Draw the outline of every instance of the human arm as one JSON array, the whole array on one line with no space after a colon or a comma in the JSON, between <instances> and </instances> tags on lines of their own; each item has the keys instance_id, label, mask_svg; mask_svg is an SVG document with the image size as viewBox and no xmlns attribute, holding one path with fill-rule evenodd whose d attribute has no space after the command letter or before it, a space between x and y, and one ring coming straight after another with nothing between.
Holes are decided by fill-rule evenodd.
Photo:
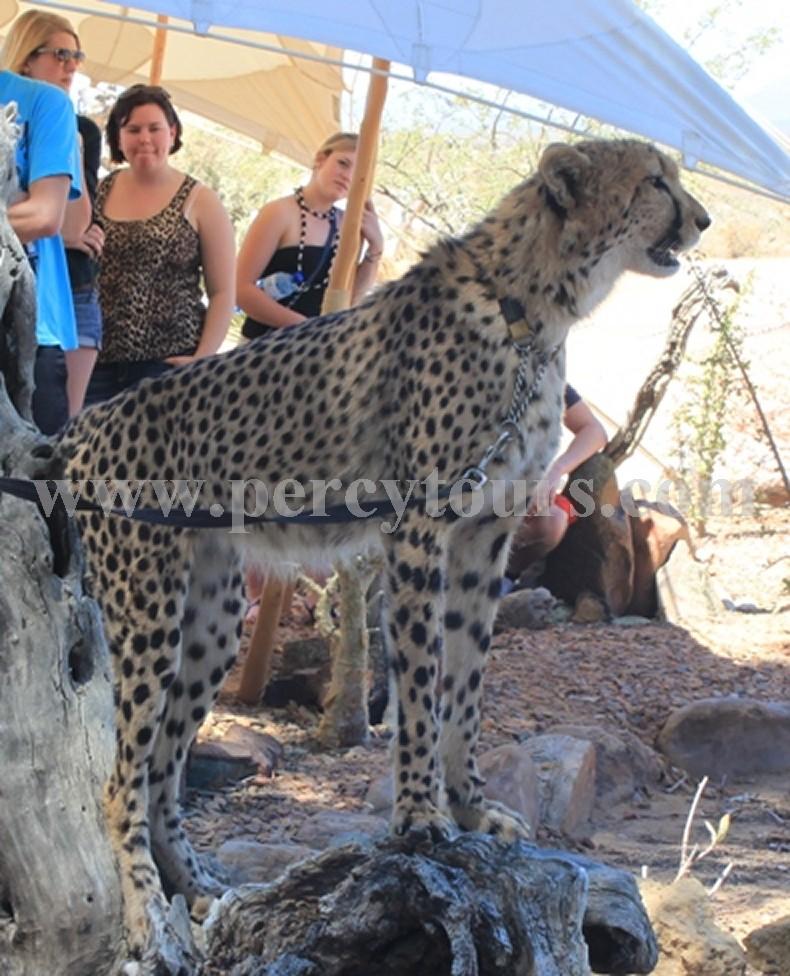
<instances>
[{"instance_id":1,"label":"human arm","mask_svg":"<svg viewBox=\"0 0 790 976\"><path fill-rule=\"evenodd\" d=\"M352 305L362 298L375 282L379 264L383 249L383 236L375 209L371 201L367 199L363 212L360 230L366 247L357 266L352 292Z\"/></svg>"},{"instance_id":2,"label":"human arm","mask_svg":"<svg viewBox=\"0 0 790 976\"><path fill-rule=\"evenodd\" d=\"M284 198L271 202L263 207L251 225L240 248L237 262L236 279L236 300L240 308L253 319L264 324L278 328L293 325L306 320L304 315L281 304L265 293L256 283L288 231L292 215L289 211L291 199Z\"/></svg>"},{"instance_id":3,"label":"human arm","mask_svg":"<svg viewBox=\"0 0 790 976\"><path fill-rule=\"evenodd\" d=\"M68 175L54 175L41 178L31 182L27 194L9 207L7 212L10 224L20 240L23 244L40 238L49 237L59 233L62 225L69 191L70 179Z\"/></svg>"},{"instance_id":4,"label":"human arm","mask_svg":"<svg viewBox=\"0 0 790 976\"><path fill-rule=\"evenodd\" d=\"M562 486L565 476L569 474L580 464L605 447L608 439L605 429L592 412L589 406L583 400L579 400L565 410L563 421L566 427L574 436L565 450L554 459L541 480L541 490L538 494L541 504L551 504Z\"/></svg>"},{"instance_id":5,"label":"human arm","mask_svg":"<svg viewBox=\"0 0 790 976\"><path fill-rule=\"evenodd\" d=\"M29 81L34 93L26 123L24 140L26 163L19 176L24 193L8 209L8 216L13 228L23 243L58 234L62 226L67 199L79 197L81 190L80 165L75 118L72 105L66 94L53 86Z\"/></svg>"},{"instance_id":6,"label":"human arm","mask_svg":"<svg viewBox=\"0 0 790 976\"><path fill-rule=\"evenodd\" d=\"M215 354L219 349L227 333L234 305L235 293L235 241L233 228L229 217L216 193L206 186L199 185L188 211L188 218L198 232L204 282L208 301L203 328L198 346L193 355L171 357L165 360L173 365L180 365Z\"/></svg>"}]
</instances>

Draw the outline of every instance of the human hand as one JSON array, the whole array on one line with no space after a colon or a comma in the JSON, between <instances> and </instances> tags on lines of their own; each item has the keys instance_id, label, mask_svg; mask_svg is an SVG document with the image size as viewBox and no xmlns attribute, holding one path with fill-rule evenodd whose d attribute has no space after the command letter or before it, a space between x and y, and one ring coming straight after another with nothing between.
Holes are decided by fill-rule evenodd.
<instances>
[{"instance_id":1,"label":"human hand","mask_svg":"<svg viewBox=\"0 0 790 976\"><path fill-rule=\"evenodd\" d=\"M564 473L551 466L537 483L535 491L530 501L528 515L547 514L562 486L564 478Z\"/></svg>"},{"instance_id":2,"label":"human hand","mask_svg":"<svg viewBox=\"0 0 790 976\"><path fill-rule=\"evenodd\" d=\"M73 240L67 239L63 240L66 247L82 251L90 257L97 260L102 254L105 241L105 235L103 230L97 223L92 223L79 237Z\"/></svg>"},{"instance_id":3,"label":"human hand","mask_svg":"<svg viewBox=\"0 0 790 976\"><path fill-rule=\"evenodd\" d=\"M180 355L165 358L163 362L175 367L187 365L196 361L199 357L192 355Z\"/></svg>"}]
</instances>

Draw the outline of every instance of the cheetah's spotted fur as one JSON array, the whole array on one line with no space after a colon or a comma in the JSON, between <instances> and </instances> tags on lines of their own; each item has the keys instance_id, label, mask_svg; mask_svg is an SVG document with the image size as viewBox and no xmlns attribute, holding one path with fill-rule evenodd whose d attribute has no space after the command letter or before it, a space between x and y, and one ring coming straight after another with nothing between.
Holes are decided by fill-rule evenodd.
<instances>
[{"instance_id":1,"label":"cheetah's spotted fur","mask_svg":"<svg viewBox=\"0 0 790 976\"><path fill-rule=\"evenodd\" d=\"M492 467L495 478L540 478L558 443L564 375L562 344L571 324L598 304L625 269L661 277L677 266L669 253L692 246L710 221L701 206L681 188L674 162L645 143L621 141L548 147L537 173L510 193L490 216L461 239L440 242L401 279L378 290L360 305L151 380L76 418L61 440L68 476L77 479L203 479L202 504L231 505L229 481L255 477L270 486L281 480L425 479L434 468L444 481L454 481L495 440L510 399L518 358L497 299L520 301L539 348L560 346L522 423L527 447ZM484 513L475 519L436 520L416 506L408 509L396 533L384 534L372 520L333 526L258 526L248 535L154 527L120 518L86 517L82 529L94 591L102 606L115 670L117 705L117 762L107 793L107 814L122 872L127 925L133 945L142 946L147 938L150 905L161 907L160 873L190 900L219 887L201 866L180 826L176 792L185 755L235 656L243 607L239 541L270 564L322 560L372 545L384 545L389 602L388 638L399 703L393 826L398 832L421 826L444 835L458 825L513 837L526 830L517 815L483 800L475 759L482 677L513 522Z\"/></svg>"}]
</instances>

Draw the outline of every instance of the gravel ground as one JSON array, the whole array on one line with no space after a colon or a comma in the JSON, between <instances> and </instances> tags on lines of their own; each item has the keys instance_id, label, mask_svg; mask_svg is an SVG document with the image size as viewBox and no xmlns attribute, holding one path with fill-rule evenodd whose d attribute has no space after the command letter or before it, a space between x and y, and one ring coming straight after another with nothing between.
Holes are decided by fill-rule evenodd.
<instances>
[{"instance_id":1,"label":"gravel ground","mask_svg":"<svg viewBox=\"0 0 790 976\"><path fill-rule=\"evenodd\" d=\"M695 636L679 626L656 622L634 627L565 624L537 632L504 631L494 639L487 673L481 746L483 750L563 722L598 725L614 732L627 727L650 747L671 710L698 698L734 694L766 700L790 700L790 601L787 539L790 511L766 508L751 520L730 519L711 526L715 533L706 541L708 574L723 592L759 595L763 613L722 612L699 621ZM270 733L285 746L284 764L273 779L252 778L213 794L189 795L189 830L201 848L214 848L229 837L284 842L293 838L306 819L321 811L364 811L366 787L388 769L388 745L384 728L375 729L370 744L345 751L321 752L313 742L318 716L306 708L254 709L240 705L226 692L209 720L204 734L216 738L233 721ZM754 928L790 911L790 796L785 782L765 780L708 786L696 821L703 840L702 819L715 823L728 811L734 820L726 842L693 872L705 883L713 883L730 860L733 871L714 898L717 921L741 938ZM667 767L664 782L644 799L617 807L595 825L586 844L593 857L638 872L644 868L657 879L671 881L679 861L681 836L696 784L684 781L681 772ZM281 632L285 638L312 632L304 603L298 599ZM552 836L545 843L556 846L562 840Z\"/></svg>"}]
</instances>

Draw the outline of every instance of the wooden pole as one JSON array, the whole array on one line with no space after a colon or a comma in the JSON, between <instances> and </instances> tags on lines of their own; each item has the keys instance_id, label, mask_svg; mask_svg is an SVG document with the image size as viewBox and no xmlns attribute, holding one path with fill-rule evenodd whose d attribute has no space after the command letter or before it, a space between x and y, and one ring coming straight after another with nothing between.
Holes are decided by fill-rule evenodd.
<instances>
[{"instance_id":1,"label":"wooden pole","mask_svg":"<svg viewBox=\"0 0 790 976\"><path fill-rule=\"evenodd\" d=\"M152 85L160 85L161 81L164 56L166 47L167 31L161 26L155 32L151 60L151 66L149 76L149 83ZM169 19L167 15L157 14L157 24L166 25Z\"/></svg>"},{"instance_id":2,"label":"wooden pole","mask_svg":"<svg viewBox=\"0 0 790 976\"><path fill-rule=\"evenodd\" d=\"M336 311L350 307L354 275L359 255L360 229L364 205L369 196L372 187L382 111L386 97L390 62L384 59L374 58L373 65L376 72L371 77L364 116L360 128L354 173L345 211L338 249L332 268L330 279L323 301L322 313Z\"/></svg>"},{"instance_id":3,"label":"wooden pole","mask_svg":"<svg viewBox=\"0 0 790 976\"><path fill-rule=\"evenodd\" d=\"M292 594L292 588L286 583L275 578L266 578L262 589L259 606L240 680L237 696L242 702L251 705L258 705L264 689L270 678L275 634L282 613Z\"/></svg>"},{"instance_id":4,"label":"wooden pole","mask_svg":"<svg viewBox=\"0 0 790 976\"><path fill-rule=\"evenodd\" d=\"M322 314L350 307L352 285L359 254L360 229L364 205L370 194L374 176L381 117L386 96L390 61L374 58L373 64L376 71L371 77L364 116L360 128L355 166L337 252L322 306ZM269 677L275 636L283 608L284 584L274 579L267 579L263 588L257 617L240 681L238 697L247 704L258 704Z\"/></svg>"}]
</instances>

